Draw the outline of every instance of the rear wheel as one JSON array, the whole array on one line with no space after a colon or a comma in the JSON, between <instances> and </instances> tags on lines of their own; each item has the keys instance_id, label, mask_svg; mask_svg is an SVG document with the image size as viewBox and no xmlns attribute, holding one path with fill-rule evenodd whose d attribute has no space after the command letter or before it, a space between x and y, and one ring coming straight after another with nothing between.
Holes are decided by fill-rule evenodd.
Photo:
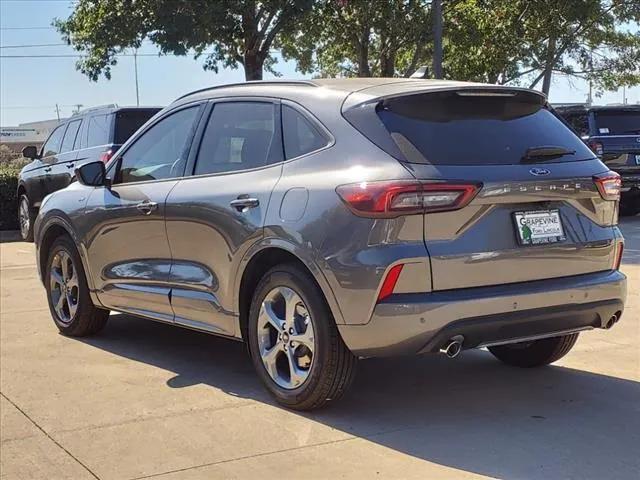
<instances>
[{"instance_id":1,"label":"rear wheel","mask_svg":"<svg viewBox=\"0 0 640 480\"><path fill-rule=\"evenodd\" d=\"M52 246L48 257L45 280L45 285L50 311L54 321L61 333L70 336L87 336L98 332L103 329L110 313L106 310L96 308L91 300L83 267L75 245L69 237L63 236L55 240Z\"/></svg>"},{"instance_id":2,"label":"rear wheel","mask_svg":"<svg viewBox=\"0 0 640 480\"><path fill-rule=\"evenodd\" d=\"M344 344L338 332L333 318L319 289L308 273L294 265L288 264L274 267L266 273L256 289L252 301L249 318L248 335L249 348L254 366L262 382L280 404L298 410L309 410L321 407L330 401L336 400L344 394L354 377L357 359Z\"/></svg>"},{"instance_id":3,"label":"rear wheel","mask_svg":"<svg viewBox=\"0 0 640 480\"><path fill-rule=\"evenodd\" d=\"M36 215L35 210L31 207L29 199L26 194L22 194L19 199L18 217L21 237L24 241L31 242L33 241L33 227Z\"/></svg>"},{"instance_id":4,"label":"rear wheel","mask_svg":"<svg viewBox=\"0 0 640 480\"><path fill-rule=\"evenodd\" d=\"M489 347L489 351L497 358L507 364L514 366L526 368L536 367L553 363L566 355L576 343L579 334L576 333L562 336L537 340L534 341Z\"/></svg>"}]
</instances>

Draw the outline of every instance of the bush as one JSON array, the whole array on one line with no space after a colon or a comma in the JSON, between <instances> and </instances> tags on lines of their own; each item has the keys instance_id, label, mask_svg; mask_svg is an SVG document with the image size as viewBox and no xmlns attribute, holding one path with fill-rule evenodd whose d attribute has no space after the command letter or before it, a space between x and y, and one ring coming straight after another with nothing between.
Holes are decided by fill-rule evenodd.
<instances>
[{"instance_id":1,"label":"bush","mask_svg":"<svg viewBox=\"0 0 640 480\"><path fill-rule=\"evenodd\" d=\"M13 230L19 228L17 215L18 207L17 189L18 185L18 176L20 171L19 167L4 165L0 165L0 230Z\"/></svg>"}]
</instances>

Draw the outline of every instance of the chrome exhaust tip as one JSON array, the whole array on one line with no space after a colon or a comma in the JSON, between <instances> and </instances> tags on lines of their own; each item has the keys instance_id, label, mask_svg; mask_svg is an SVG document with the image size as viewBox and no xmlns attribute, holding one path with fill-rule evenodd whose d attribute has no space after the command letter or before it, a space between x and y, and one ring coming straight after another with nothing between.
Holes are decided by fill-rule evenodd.
<instances>
[{"instance_id":1,"label":"chrome exhaust tip","mask_svg":"<svg viewBox=\"0 0 640 480\"><path fill-rule=\"evenodd\" d=\"M458 356L462 350L462 343L465 337L459 336L455 336L450 339L440 348L439 352L445 355L449 358L454 358Z\"/></svg>"}]
</instances>

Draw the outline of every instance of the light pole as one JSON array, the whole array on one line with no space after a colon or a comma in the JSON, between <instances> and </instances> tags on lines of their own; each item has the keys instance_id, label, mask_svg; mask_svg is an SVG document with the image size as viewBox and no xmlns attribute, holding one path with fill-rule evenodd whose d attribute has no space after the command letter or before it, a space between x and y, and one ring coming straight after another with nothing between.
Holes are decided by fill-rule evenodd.
<instances>
[{"instance_id":1,"label":"light pole","mask_svg":"<svg viewBox=\"0 0 640 480\"><path fill-rule=\"evenodd\" d=\"M139 106L139 88L138 77L137 56L137 49L135 49L133 54L134 58L135 81L136 95L136 106Z\"/></svg>"}]
</instances>

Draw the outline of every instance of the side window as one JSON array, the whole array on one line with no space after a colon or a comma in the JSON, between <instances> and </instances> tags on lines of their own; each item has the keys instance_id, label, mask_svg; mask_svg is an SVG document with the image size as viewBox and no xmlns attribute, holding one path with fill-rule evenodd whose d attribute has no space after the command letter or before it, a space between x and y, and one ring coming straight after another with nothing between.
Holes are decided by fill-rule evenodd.
<instances>
[{"instance_id":1,"label":"side window","mask_svg":"<svg viewBox=\"0 0 640 480\"><path fill-rule=\"evenodd\" d=\"M286 158L289 159L303 155L312 152L321 148L328 144L328 139L310 122L300 113L287 105L283 105L282 110L282 116L284 145Z\"/></svg>"},{"instance_id":2,"label":"side window","mask_svg":"<svg viewBox=\"0 0 640 480\"><path fill-rule=\"evenodd\" d=\"M264 102L223 102L215 105L208 121L199 150L195 170L195 175L225 172L255 168L282 161L282 149L280 139L280 131L276 105Z\"/></svg>"},{"instance_id":3,"label":"side window","mask_svg":"<svg viewBox=\"0 0 640 480\"><path fill-rule=\"evenodd\" d=\"M104 114L102 115L95 115L89 118L88 131L87 146L90 147L108 144L109 142L110 124L111 114Z\"/></svg>"},{"instance_id":4,"label":"side window","mask_svg":"<svg viewBox=\"0 0 640 480\"><path fill-rule=\"evenodd\" d=\"M82 122L78 133L76 139L74 146L75 150L83 149L87 148L87 135L89 119L85 118Z\"/></svg>"},{"instance_id":5,"label":"side window","mask_svg":"<svg viewBox=\"0 0 640 480\"><path fill-rule=\"evenodd\" d=\"M63 139L61 148L61 152L67 152L73 150L75 141L79 128L81 124L81 120L77 120L69 123L65 134Z\"/></svg>"},{"instance_id":6,"label":"side window","mask_svg":"<svg viewBox=\"0 0 640 480\"><path fill-rule=\"evenodd\" d=\"M66 126L66 124L63 125L61 125L55 129L46 142L43 147L42 153L42 157L46 157L59 154L62 141Z\"/></svg>"},{"instance_id":7,"label":"side window","mask_svg":"<svg viewBox=\"0 0 640 480\"><path fill-rule=\"evenodd\" d=\"M182 175L186 161L187 143L193 128L199 109L197 105L179 111L161 120L140 136L131 147L127 149L122 157L116 179L116 183L126 183L171 178Z\"/></svg>"}]
</instances>

